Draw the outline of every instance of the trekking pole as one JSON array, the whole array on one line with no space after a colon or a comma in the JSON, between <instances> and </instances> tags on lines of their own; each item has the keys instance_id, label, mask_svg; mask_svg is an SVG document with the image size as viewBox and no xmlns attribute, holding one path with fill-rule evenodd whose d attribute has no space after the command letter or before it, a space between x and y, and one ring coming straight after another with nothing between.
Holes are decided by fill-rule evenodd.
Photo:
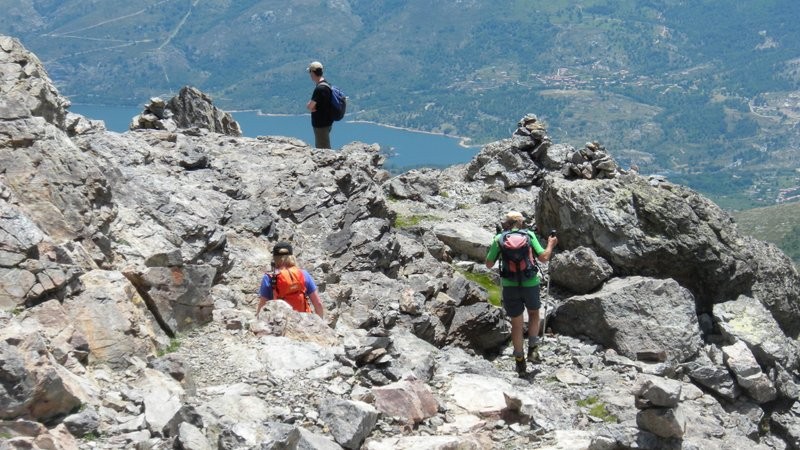
<instances>
[{"instance_id":1,"label":"trekking pole","mask_svg":"<svg viewBox=\"0 0 800 450\"><path fill-rule=\"evenodd\" d=\"M543 311L542 337L541 341L542 345L544 343L546 335L547 311L547 304L545 300L542 301ZM546 297L549 301L549 287L550 283L549 268L549 261L548 264L546 278Z\"/></svg>"},{"instance_id":2,"label":"trekking pole","mask_svg":"<svg viewBox=\"0 0 800 450\"><path fill-rule=\"evenodd\" d=\"M541 301L544 308L543 320L542 331L542 342L543 344L546 334L547 312L547 304L545 301ZM546 297L549 302L550 299L550 280L549 267L550 261L547 262L546 285ZM550 231L549 236L556 236L556 230L554 229ZM552 259L552 254L550 256Z\"/></svg>"}]
</instances>

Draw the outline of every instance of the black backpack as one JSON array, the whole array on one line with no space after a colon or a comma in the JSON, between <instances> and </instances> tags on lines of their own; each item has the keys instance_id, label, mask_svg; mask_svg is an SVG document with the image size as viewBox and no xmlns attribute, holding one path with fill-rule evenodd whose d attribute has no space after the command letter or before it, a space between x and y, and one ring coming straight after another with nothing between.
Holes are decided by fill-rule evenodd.
<instances>
[{"instance_id":1,"label":"black backpack","mask_svg":"<svg viewBox=\"0 0 800 450\"><path fill-rule=\"evenodd\" d=\"M343 91L337 87L330 84L326 81L320 82L331 90L331 118L335 121L340 121L344 116L346 112L347 102L347 98Z\"/></svg>"},{"instance_id":2,"label":"black backpack","mask_svg":"<svg viewBox=\"0 0 800 450\"><path fill-rule=\"evenodd\" d=\"M499 242L499 246L501 255L500 262L500 274L503 278L516 280L518 284L535 276L539 269L534 256L533 248L531 244L531 237L527 230L522 229L503 232L500 237Z\"/></svg>"}]
</instances>

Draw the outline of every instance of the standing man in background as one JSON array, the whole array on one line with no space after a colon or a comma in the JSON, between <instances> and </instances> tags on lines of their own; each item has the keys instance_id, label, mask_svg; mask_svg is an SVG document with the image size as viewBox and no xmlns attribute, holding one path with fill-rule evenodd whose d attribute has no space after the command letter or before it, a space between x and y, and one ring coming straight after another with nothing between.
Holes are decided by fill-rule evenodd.
<instances>
[{"instance_id":1,"label":"standing man in background","mask_svg":"<svg viewBox=\"0 0 800 450\"><path fill-rule=\"evenodd\" d=\"M311 100L307 103L307 108L311 113L311 119L315 140L315 148L331 149L330 138L330 133L332 128L333 118L331 102L331 97L332 93L331 88L323 76L323 67L320 62L314 61L307 68L311 79L315 84L315 88L312 94Z\"/></svg>"}]
</instances>

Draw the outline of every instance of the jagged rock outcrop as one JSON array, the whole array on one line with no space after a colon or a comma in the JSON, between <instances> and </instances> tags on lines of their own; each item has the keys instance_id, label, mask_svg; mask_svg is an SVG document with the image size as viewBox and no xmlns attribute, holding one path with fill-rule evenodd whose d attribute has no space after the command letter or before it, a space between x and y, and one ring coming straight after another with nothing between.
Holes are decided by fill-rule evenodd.
<instances>
[{"instance_id":1,"label":"jagged rock outcrop","mask_svg":"<svg viewBox=\"0 0 800 450\"><path fill-rule=\"evenodd\" d=\"M59 95L48 76L40 60L25 49L17 39L7 36L0 35L0 62L2 77L0 84L0 118L8 125L14 126L6 121L24 120L22 121L41 119L59 128L64 128L67 109L70 105L69 100ZM13 129L13 133L0 130L8 138L11 145L29 143L33 140L34 136L24 133L22 129Z\"/></svg>"},{"instance_id":2,"label":"jagged rock outcrop","mask_svg":"<svg viewBox=\"0 0 800 450\"><path fill-rule=\"evenodd\" d=\"M0 418L4 420L23 419L45 422L72 411L90 399L90 393L81 382L79 377L54 360L53 356L47 350L47 341L34 330L26 330L19 323L7 322L0 336L0 359L3 363L2 369L4 389L0 393L1 406Z\"/></svg>"},{"instance_id":3,"label":"jagged rock outcrop","mask_svg":"<svg viewBox=\"0 0 800 450\"><path fill-rule=\"evenodd\" d=\"M129 129L133 130L142 129L151 129L164 130L172 132L182 129L201 128L217 133L234 136L242 136L242 131L239 125L230 114L213 106L211 97L194 87L186 86L181 89L177 95L166 101L158 97L151 98L143 112L132 119Z\"/></svg>"},{"instance_id":4,"label":"jagged rock outcrop","mask_svg":"<svg viewBox=\"0 0 800 450\"><path fill-rule=\"evenodd\" d=\"M531 115L522 120L514 137L487 145L468 165L389 177L378 147L355 143L336 151L314 149L296 139L233 137L200 125L109 134L99 122L65 113L67 103L37 68L19 90L19 75L37 62L14 41L0 36L0 79L1 111L16 111L0 120L0 401L0 431L11 448L372 448L692 448L792 448L798 438L798 274L784 256L737 233L734 223L719 208L688 189L620 170L615 178L570 179L561 171L575 152L569 146L550 143L543 125ZM515 377L510 359L508 320L473 278L497 279L482 261L496 223L507 209L519 209L543 230L558 229L560 253L544 271L552 277L544 294L549 330L542 347L543 362L525 378ZM313 275L326 308L325 318L296 313L280 302L272 302L255 318L257 285L271 260L271 246L278 240L290 240L302 265Z\"/></svg>"}]
</instances>

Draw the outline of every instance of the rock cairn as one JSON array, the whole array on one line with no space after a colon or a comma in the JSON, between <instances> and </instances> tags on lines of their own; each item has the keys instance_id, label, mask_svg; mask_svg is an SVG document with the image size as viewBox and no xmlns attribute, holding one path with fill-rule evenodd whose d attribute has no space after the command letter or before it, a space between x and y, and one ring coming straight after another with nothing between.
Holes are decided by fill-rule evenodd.
<instances>
[{"instance_id":1,"label":"rock cairn","mask_svg":"<svg viewBox=\"0 0 800 450\"><path fill-rule=\"evenodd\" d=\"M535 114L528 114L518 121L518 127L514 134L522 136L530 136L531 138L540 142L548 139L545 125L538 118Z\"/></svg>"},{"instance_id":2,"label":"rock cairn","mask_svg":"<svg viewBox=\"0 0 800 450\"><path fill-rule=\"evenodd\" d=\"M168 130L173 131L177 128L172 120L172 112L166 109L166 101L159 97L152 97L144 107L143 112L133 118L129 128L130 130L143 129L147 129Z\"/></svg>"},{"instance_id":3,"label":"rock cairn","mask_svg":"<svg viewBox=\"0 0 800 450\"><path fill-rule=\"evenodd\" d=\"M533 142L534 149L550 147L550 139L546 132L546 128L543 122L539 120L535 114L527 114L518 122L516 131L514 133L515 136L523 136L530 137ZM536 157L535 153L533 156Z\"/></svg>"},{"instance_id":4,"label":"rock cairn","mask_svg":"<svg viewBox=\"0 0 800 450\"><path fill-rule=\"evenodd\" d=\"M562 172L565 178L606 179L611 178L615 178L619 172L619 168L617 164L606 151L605 147L597 142L590 142L585 144L584 148L573 153L565 163Z\"/></svg>"}]
</instances>

